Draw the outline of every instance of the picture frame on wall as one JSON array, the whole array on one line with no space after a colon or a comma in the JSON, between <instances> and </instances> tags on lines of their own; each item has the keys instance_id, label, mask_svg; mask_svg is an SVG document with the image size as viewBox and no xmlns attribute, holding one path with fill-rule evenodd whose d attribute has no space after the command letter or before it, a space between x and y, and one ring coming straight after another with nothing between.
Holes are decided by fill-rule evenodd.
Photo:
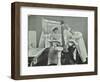
<instances>
[{"instance_id":1,"label":"picture frame on wall","mask_svg":"<svg viewBox=\"0 0 100 82\"><path fill-rule=\"evenodd\" d=\"M13 2L11 5L11 78L16 80L27 79L49 78L60 77L78 76L91 75L97 75L97 24L97 7L91 6L83 6L71 5L51 4L36 3L20 2Z\"/></svg>"}]
</instances>

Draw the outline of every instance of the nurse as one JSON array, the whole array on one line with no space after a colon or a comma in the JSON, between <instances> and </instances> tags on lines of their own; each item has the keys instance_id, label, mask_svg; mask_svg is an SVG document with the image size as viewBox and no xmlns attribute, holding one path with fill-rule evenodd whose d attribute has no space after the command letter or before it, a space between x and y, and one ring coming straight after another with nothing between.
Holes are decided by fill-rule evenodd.
<instances>
[{"instance_id":1,"label":"nurse","mask_svg":"<svg viewBox=\"0 0 100 82\"><path fill-rule=\"evenodd\" d=\"M48 65L57 65L58 63L58 49L56 47L60 45L59 36L58 31L58 27L56 27L52 29L52 32L50 36L50 41L49 41L51 45L50 46L48 57Z\"/></svg>"}]
</instances>

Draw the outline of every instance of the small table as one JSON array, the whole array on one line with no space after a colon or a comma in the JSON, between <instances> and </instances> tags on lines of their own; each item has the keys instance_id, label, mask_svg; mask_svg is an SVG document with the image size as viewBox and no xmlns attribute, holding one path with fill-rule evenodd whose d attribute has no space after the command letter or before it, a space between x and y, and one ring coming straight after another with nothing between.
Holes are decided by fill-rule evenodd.
<instances>
[{"instance_id":1,"label":"small table","mask_svg":"<svg viewBox=\"0 0 100 82\"><path fill-rule=\"evenodd\" d=\"M63 49L63 47L56 47L56 48L58 51L58 64L56 65L61 65L61 52Z\"/></svg>"}]
</instances>

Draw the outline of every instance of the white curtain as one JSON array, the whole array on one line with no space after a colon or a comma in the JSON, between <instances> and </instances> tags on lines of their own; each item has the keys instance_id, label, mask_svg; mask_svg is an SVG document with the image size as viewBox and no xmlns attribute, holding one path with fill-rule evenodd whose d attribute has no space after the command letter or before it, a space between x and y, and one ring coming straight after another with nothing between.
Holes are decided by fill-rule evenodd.
<instances>
[{"instance_id":1,"label":"white curtain","mask_svg":"<svg viewBox=\"0 0 100 82\"><path fill-rule=\"evenodd\" d=\"M56 21L45 19L43 17L42 22L42 32L40 38L39 44L39 48L46 48L50 46L50 43L47 41L51 39L50 38L51 30L56 26L57 26L59 30L59 35L61 32L61 30L60 21Z\"/></svg>"},{"instance_id":2,"label":"white curtain","mask_svg":"<svg viewBox=\"0 0 100 82\"><path fill-rule=\"evenodd\" d=\"M45 46L45 36L43 31L41 34L41 35L39 43L39 48L44 48Z\"/></svg>"},{"instance_id":3,"label":"white curtain","mask_svg":"<svg viewBox=\"0 0 100 82\"><path fill-rule=\"evenodd\" d=\"M71 37L75 38L75 39L78 44L78 50L80 54L81 59L84 63L85 62L87 57L87 53L85 43L81 32L75 32L73 36Z\"/></svg>"}]
</instances>

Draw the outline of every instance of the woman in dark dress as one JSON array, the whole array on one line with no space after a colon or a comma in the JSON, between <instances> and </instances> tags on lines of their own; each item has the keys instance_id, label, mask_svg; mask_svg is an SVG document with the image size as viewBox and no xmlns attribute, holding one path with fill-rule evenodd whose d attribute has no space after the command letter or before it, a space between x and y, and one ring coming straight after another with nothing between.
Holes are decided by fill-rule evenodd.
<instances>
[{"instance_id":1,"label":"woman in dark dress","mask_svg":"<svg viewBox=\"0 0 100 82\"><path fill-rule=\"evenodd\" d=\"M67 52L62 51L61 58L61 64L63 65L76 64L82 64L81 57L80 59L79 53L74 42L73 41L69 41L68 44L68 48Z\"/></svg>"}]
</instances>

